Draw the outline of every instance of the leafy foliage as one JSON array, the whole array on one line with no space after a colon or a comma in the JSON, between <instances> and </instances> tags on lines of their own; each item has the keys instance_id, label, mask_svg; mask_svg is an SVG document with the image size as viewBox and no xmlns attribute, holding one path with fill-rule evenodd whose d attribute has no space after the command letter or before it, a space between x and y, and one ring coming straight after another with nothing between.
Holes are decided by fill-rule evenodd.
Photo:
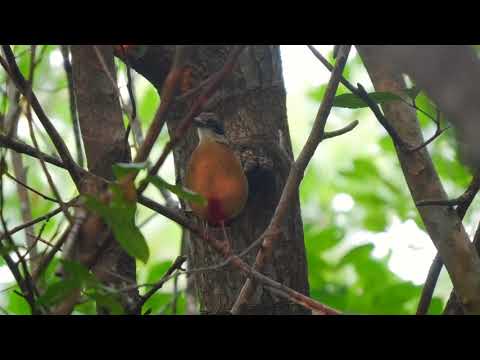
<instances>
[{"instance_id":1,"label":"leafy foliage","mask_svg":"<svg viewBox=\"0 0 480 360\"><path fill-rule=\"evenodd\" d=\"M323 144L315 156L315 162L307 170L300 189L311 294L315 299L347 313L364 314L414 314L422 287L395 273L391 265L392 251L384 256L376 255L376 234L388 234L394 218L401 222L414 220L421 232L423 225L413 204L402 174L391 139L373 118L365 103L341 85L337 92L333 114L327 125L359 119L361 125L345 139L341 137ZM99 214L112 229L121 246L131 255L143 262L138 264L139 284L152 284L161 278L179 252L180 238L177 226L159 217L140 230L136 223L137 218L146 218L151 214L126 196L120 180L130 173L138 173L147 167L146 163L136 164L116 164L113 169L118 182L110 187L111 199L105 203L93 197L86 197L86 206ZM74 309L76 314L95 314L97 307L106 307L115 315L123 312L116 294L99 283L92 273L77 263L60 261L57 256L48 267L38 283L44 294L38 301L43 304L54 305L77 289L81 289L85 301ZM37 52L44 51L44 58L37 67L34 89L45 110L72 149L73 144L66 78L61 64L54 65L60 51L57 46L38 47ZM428 147L438 172L449 194L453 197L461 194L471 179L471 173L461 162L454 150L456 146L452 131L447 131ZM175 295L170 281L145 303L143 311L151 310L151 314L173 314L176 303L176 314L186 314L185 278L179 277L179 293ZM157 91L140 76L135 76L138 117L144 130L149 124L160 101ZM417 115L426 138L436 129L431 117L436 117L436 107L419 88L412 86L404 92L418 108ZM0 305L12 314L29 314L30 310L26 301L14 291L19 291L10 280L0 286ZM173 171L166 171L160 175L148 179L157 189L166 189L186 201L202 203L206 200L180 185L172 185ZM13 184L5 181L5 211L9 225L20 222L20 204ZM48 194L50 190L43 176L37 174L38 164L32 158L24 157L29 185ZM63 171L49 166L63 199L70 198L74 191L73 184ZM30 192L33 218L39 217L57 206ZM344 72L345 77L354 83L364 72L359 56L350 59ZM29 46L20 45L14 49L21 72L27 76L29 69ZM62 217L50 218L41 238L50 239L64 227ZM297 114L299 108L289 108L292 133L303 126L309 129L310 122ZM446 292L433 299L429 314L440 314L451 286L446 278ZM347 194L353 201L352 211L337 210L333 204L337 194ZM370 85L369 94L377 104L400 100L396 94L373 91ZM323 100L326 83L307 90L307 98L316 105ZM62 263L70 276L62 282L54 273ZM466 218L466 224L473 224L472 213L478 212L479 204L475 201ZM40 146L48 152L53 152L50 143L39 136ZM167 138L166 130L159 139L154 151L158 151ZM8 104L0 98L0 112L8 111ZM24 233L17 233L14 238L17 243L24 241ZM0 85L3 89L5 75L0 71ZM359 233L363 241L351 240ZM124 75L125 66L121 65L118 73ZM0 268L3 272L6 268L0 257ZM39 223L34 229L36 234L43 223ZM22 139L28 140L24 133L18 133ZM149 287L141 287L141 292L146 291ZM305 103L305 94L300 103ZM362 82L367 89L369 84Z\"/></svg>"}]
</instances>

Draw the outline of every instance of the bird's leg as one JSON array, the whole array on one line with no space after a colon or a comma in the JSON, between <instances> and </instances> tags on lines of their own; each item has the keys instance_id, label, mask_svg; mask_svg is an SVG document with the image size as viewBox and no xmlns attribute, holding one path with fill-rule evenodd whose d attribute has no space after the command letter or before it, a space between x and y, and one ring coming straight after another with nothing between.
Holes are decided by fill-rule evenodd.
<instances>
[{"instance_id":1,"label":"bird's leg","mask_svg":"<svg viewBox=\"0 0 480 360\"><path fill-rule=\"evenodd\" d=\"M228 236L225 225L224 221L223 221L220 223L223 231L224 239L227 243L229 251L231 250L231 243Z\"/></svg>"},{"instance_id":2,"label":"bird's leg","mask_svg":"<svg viewBox=\"0 0 480 360\"><path fill-rule=\"evenodd\" d=\"M206 221L203 222L204 234L204 238L207 239L208 239L208 222Z\"/></svg>"}]
</instances>

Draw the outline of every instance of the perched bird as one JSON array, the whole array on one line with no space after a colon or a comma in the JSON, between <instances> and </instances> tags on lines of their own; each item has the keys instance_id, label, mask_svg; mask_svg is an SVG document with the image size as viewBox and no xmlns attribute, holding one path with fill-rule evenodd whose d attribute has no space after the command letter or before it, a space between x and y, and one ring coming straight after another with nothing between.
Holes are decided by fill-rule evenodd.
<instances>
[{"instance_id":1,"label":"perched bird","mask_svg":"<svg viewBox=\"0 0 480 360\"><path fill-rule=\"evenodd\" d=\"M195 214L210 225L222 227L226 236L224 225L241 213L247 201L248 195L248 182L240 162L230 146L224 132L223 126L215 113L202 113L194 119L194 124L197 128L199 138L199 142L188 163L185 180L185 186L189 189L202 195L207 201L206 205L195 203L189 204Z\"/></svg>"}]
</instances>

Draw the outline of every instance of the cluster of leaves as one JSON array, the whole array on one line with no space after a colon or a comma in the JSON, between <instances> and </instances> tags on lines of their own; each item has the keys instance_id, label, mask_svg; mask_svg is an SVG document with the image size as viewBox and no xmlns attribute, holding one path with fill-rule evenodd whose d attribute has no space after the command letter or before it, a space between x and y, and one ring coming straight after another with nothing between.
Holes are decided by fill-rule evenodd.
<instances>
[{"instance_id":1,"label":"cluster of leaves","mask_svg":"<svg viewBox=\"0 0 480 360\"><path fill-rule=\"evenodd\" d=\"M379 259L374 257L372 253L374 248L373 244L367 244L354 247L338 259L333 259L331 254L344 241L345 229L334 225L321 229L307 225L305 233L309 270L310 295L346 313L355 314L414 314L422 287L401 279L390 270L388 264L389 256ZM441 313L443 304L442 299L434 298L429 313L434 314Z\"/></svg>"}]
</instances>

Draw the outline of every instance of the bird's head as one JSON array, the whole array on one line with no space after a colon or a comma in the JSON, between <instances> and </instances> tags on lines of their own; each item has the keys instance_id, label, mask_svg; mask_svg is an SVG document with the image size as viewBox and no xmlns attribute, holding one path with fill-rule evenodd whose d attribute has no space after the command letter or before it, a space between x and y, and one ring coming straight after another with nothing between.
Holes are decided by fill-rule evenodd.
<instances>
[{"instance_id":1,"label":"bird's head","mask_svg":"<svg viewBox=\"0 0 480 360\"><path fill-rule=\"evenodd\" d=\"M193 123L197 128L200 141L205 138L213 139L220 142L226 142L225 131L222 123L216 114L208 112L203 112L193 119Z\"/></svg>"}]
</instances>

